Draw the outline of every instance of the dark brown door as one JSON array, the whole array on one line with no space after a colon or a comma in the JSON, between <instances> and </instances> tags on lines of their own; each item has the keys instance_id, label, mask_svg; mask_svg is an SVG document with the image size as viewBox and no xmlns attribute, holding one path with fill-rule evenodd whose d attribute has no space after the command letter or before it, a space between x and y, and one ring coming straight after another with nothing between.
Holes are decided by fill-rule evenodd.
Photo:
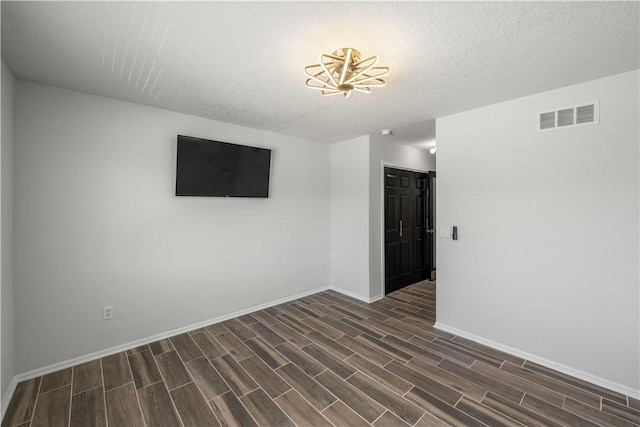
<instances>
[{"instance_id":1,"label":"dark brown door","mask_svg":"<svg viewBox=\"0 0 640 427\"><path fill-rule=\"evenodd\" d=\"M428 174L409 171L392 168L385 168L385 277L385 293L389 293L408 285L428 278L431 270L430 262L431 258L431 237L427 215L428 211L429 179Z\"/></svg>"}]
</instances>

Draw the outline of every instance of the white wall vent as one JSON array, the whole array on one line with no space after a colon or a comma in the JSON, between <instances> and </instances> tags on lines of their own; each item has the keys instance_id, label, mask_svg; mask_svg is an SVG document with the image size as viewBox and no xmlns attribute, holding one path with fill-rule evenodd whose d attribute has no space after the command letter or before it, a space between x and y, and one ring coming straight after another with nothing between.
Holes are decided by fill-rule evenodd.
<instances>
[{"instance_id":1,"label":"white wall vent","mask_svg":"<svg viewBox=\"0 0 640 427\"><path fill-rule=\"evenodd\" d=\"M599 100L587 104L571 106L538 113L536 119L536 131L540 132L544 131L588 125L599 124Z\"/></svg>"}]
</instances>

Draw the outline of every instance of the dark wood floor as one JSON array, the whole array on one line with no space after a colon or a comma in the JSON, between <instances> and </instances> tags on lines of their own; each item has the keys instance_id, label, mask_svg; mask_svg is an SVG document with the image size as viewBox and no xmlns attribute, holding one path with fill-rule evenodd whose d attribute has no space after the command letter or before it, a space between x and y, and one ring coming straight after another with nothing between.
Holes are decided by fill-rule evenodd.
<instances>
[{"instance_id":1,"label":"dark wood floor","mask_svg":"<svg viewBox=\"0 0 640 427\"><path fill-rule=\"evenodd\" d=\"M435 316L435 283L421 282L396 292L370 305L331 291L327 291L37 378L19 384L1 426L256 426L464 426L629 426L640 425L640 401L432 328Z\"/></svg>"}]
</instances>

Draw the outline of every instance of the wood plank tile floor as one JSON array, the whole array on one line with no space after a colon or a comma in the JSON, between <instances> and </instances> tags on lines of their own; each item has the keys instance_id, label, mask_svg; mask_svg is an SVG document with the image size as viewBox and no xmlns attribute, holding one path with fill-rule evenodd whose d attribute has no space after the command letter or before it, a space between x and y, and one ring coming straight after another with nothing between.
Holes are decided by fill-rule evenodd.
<instances>
[{"instance_id":1,"label":"wood plank tile floor","mask_svg":"<svg viewBox=\"0 0 640 427\"><path fill-rule=\"evenodd\" d=\"M640 401L433 328L436 284L420 281L369 305L330 290L69 368L19 384L1 426L148 426L447 426L640 426Z\"/></svg>"}]
</instances>

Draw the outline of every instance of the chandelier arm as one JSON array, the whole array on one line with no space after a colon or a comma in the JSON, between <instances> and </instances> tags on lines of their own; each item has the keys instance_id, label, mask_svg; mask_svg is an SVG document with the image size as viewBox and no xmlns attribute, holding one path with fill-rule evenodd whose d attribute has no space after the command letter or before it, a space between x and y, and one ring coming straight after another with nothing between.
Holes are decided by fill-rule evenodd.
<instances>
[{"instance_id":1,"label":"chandelier arm","mask_svg":"<svg viewBox=\"0 0 640 427\"><path fill-rule=\"evenodd\" d=\"M332 74L327 67L322 61L322 58L320 64L333 84L337 88L338 85L335 79Z\"/></svg>"},{"instance_id":2,"label":"chandelier arm","mask_svg":"<svg viewBox=\"0 0 640 427\"><path fill-rule=\"evenodd\" d=\"M320 72L316 73L315 74L315 70L311 71L308 71L315 68L317 69L321 69L321 68L320 64L312 64L314 65L309 65L305 67L303 71L305 75L310 76L317 76L323 73L322 69Z\"/></svg>"},{"instance_id":3,"label":"chandelier arm","mask_svg":"<svg viewBox=\"0 0 640 427\"><path fill-rule=\"evenodd\" d=\"M331 63L331 65L332 66L328 67L329 72L332 76L334 75L338 75L339 77L340 72L337 71L340 64L338 63Z\"/></svg>"},{"instance_id":4,"label":"chandelier arm","mask_svg":"<svg viewBox=\"0 0 640 427\"><path fill-rule=\"evenodd\" d=\"M370 60L370 59L374 58L374 59L373 63L369 65L365 68L354 73L351 77L346 83L350 83L356 79L361 75L372 69L378 63L378 59L377 55L372 57L368 58L356 64L356 67L365 62Z\"/></svg>"},{"instance_id":5,"label":"chandelier arm","mask_svg":"<svg viewBox=\"0 0 640 427\"><path fill-rule=\"evenodd\" d=\"M375 77L377 78L369 79L366 81L364 81L353 83L354 86L363 87L368 87L379 86L377 87L383 86L386 84L385 80Z\"/></svg>"},{"instance_id":6,"label":"chandelier arm","mask_svg":"<svg viewBox=\"0 0 640 427\"><path fill-rule=\"evenodd\" d=\"M366 87L361 87L356 86L352 89L354 90L357 90L358 92L367 93L371 93L371 88L364 86Z\"/></svg>"},{"instance_id":7,"label":"chandelier arm","mask_svg":"<svg viewBox=\"0 0 640 427\"><path fill-rule=\"evenodd\" d=\"M344 93L341 91L332 91L330 92L322 92L322 95L325 96L338 95Z\"/></svg>"},{"instance_id":8,"label":"chandelier arm","mask_svg":"<svg viewBox=\"0 0 640 427\"><path fill-rule=\"evenodd\" d=\"M345 59L342 57L331 54L322 54L321 56L321 60L322 62L322 57L325 57L333 59L339 62L341 62Z\"/></svg>"},{"instance_id":9,"label":"chandelier arm","mask_svg":"<svg viewBox=\"0 0 640 427\"><path fill-rule=\"evenodd\" d=\"M356 74L360 74L369 70L373 68L377 65L377 57L371 57L364 61L362 61L356 64L354 64L354 71ZM373 59L373 61L369 60Z\"/></svg>"},{"instance_id":10,"label":"chandelier arm","mask_svg":"<svg viewBox=\"0 0 640 427\"><path fill-rule=\"evenodd\" d=\"M330 83L317 81L318 80L307 79L307 81L305 82L308 87L317 87L330 88L333 90L338 90L338 89L330 85Z\"/></svg>"},{"instance_id":11,"label":"chandelier arm","mask_svg":"<svg viewBox=\"0 0 640 427\"><path fill-rule=\"evenodd\" d=\"M320 64L313 64L315 65L310 65L304 68L304 71L305 75L311 76L315 76L316 77L324 73L324 70L322 70ZM310 72L309 70L315 68L320 70L319 72L315 72L315 70Z\"/></svg>"},{"instance_id":12,"label":"chandelier arm","mask_svg":"<svg viewBox=\"0 0 640 427\"><path fill-rule=\"evenodd\" d=\"M324 67L320 64L308 65L310 66L305 67L304 72L306 76L319 82L323 84L331 85L336 80L332 78L328 78L327 81L323 80L318 77L324 74L330 75L330 73L327 73L326 67ZM320 68L320 71L314 74L308 71L314 68ZM336 86L337 89L337 85Z\"/></svg>"},{"instance_id":13,"label":"chandelier arm","mask_svg":"<svg viewBox=\"0 0 640 427\"><path fill-rule=\"evenodd\" d=\"M377 64L379 57L376 55L374 55L370 57L362 60L355 64L353 65L358 66L362 64L367 62L368 61L373 59L375 63L376 62Z\"/></svg>"},{"instance_id":14,"label":"chandelier arm","mask_svg":"<svg viewBox=\"0 0 640 427\"><path fill-rule=\"evenodd\" d=\"M316 81L320 83L324 86L330 87L336 90L337 90L337 86L332 85L331 82L325 81L316 77L318 75L323 74L321 73L320 73L316 75L311 75L307 74L307 76L310 78L306 81L312 80Z\"/></svg>"},{"instance_id":15,"label":"chandelier arm","mask_svg":"<svg viewBox=\"0 0 640 427\"><path fill-rule=\"evenodd\" d=\"M305 84L307 88L316 89L325 90L323 89L337 90L337 88L330 86L326 84L319 85L317 84L311 84L315 82L313 82L308 80Z\"/></svg>"},{"instance_id":16,"label":"chandelier arm","mask_svg":"<svg viewBox=\"0 0 640 427\"><path fill-rule=\"evenodd\" d=\"M362 85L354 86L354 88L360 88L364 89L371 88L377 88L386 86L383 84L374 84L372 85Z\"/></svg>"},{"instance_id":17,"label":"chandelier arm","mask_svg":"<svg viewBox=\"0 0 640 427\"><path fill-rule=\"evenodd\" d=\"M376 79L380 79L381 81L381 77L383 77L389 74L388 68L387 71L382 73L383 74L375 75L371 75L365 74L365 78L357 80L352 81L351 83L353 84L357 84L365 82L371 80Z\"/></svg>"},{"instance_id":18,"label":"chandelier arm","mask_svg":"<svg viewBox=\"0 0 640 427\"><path fill-rule=\"evenodd\" d=\"M347 53L345 57L338 57L330 55L324 55L324 59L323 63L326 67L328 71L327 74L331 76L332 80L336 82L336 86L340 85L347 76L347 72L349 71L349 63L354 59L352 49L349 48ZM330 61L326 61L327 58L331 58L334 59Z\"/></svg>"},{"instance_id":19,"label":"chandelier arm","mask_svg":"<svg viewBox=\"0 0 640 427\"><path fill-rule=\"evenodd\" d=\"M320 69L317 73L313 74L313 77L320 78L318 77L324 74L324 70L322 69Z\"/></svg>"},{"instance_id":20,"label":"chandelier arm","mask_svg":"<svg viewBox=\"0 0 640 427\"><path fill-rule=\"evenodd\" d=\"M384 87L385 85L386 84L381 82L380 84L368 84L358 85L354 85L354 88L369 88L380 87Z\"/></svg>"},{"instance_id":21,"label":"chandelier arm","mask_svg":"<svg viewBox=\"0 0 640 427\"><path fill-rule=\"evenodd\" d=\"M326 60L326 58L324 56L322 59L321 57L321 62L326 65L330 65L343 63L341 58L331 58L331 60Z\"/></svg>"},{"instance_id":22,"label":"chandelier arm","mask_svg":"<svg viewBox=\"0 0 640 427\"><path fill-rule=\"evenodd\" d=\"M341 86L344 82L351 58L352 53L352 49L348 48L343 62L342 65L342 71L340 75L339 83Z\"/></svg>"},{"instance_id":23,"label":"chandelier arm","mask_svg":"<svg viewBox=\"0 0 640 427\"><path fill-rule=\"evenodd\" d=\"M309 79L322 84L325 85L331 85L331 82L326 79L321 78L314 76L309 76Z\"/></svg>"},{"instance_id":24,"label":"chandelier arm","mask_svg":"<svg viewBox=\"0 0 640 427\"><path fill-rule=\"evenodd\" d=\"M339 92L339 91L328 86L316 86L308 85L307 83L306 87L311 89L323 91L328 90Z\"/></svg>"},{"instance_id":25,"label":"chandelier arm","mask_svg":"<svg viewBox=\"0 0 640 427\"><path fill-rule=\"evenodd\" d=\"M306 70L313 68L321 66L318 64L311 64L313 65L308 65L304 67L304 71L305 73L309 72Z\"/></svg>"}]
</instances>

